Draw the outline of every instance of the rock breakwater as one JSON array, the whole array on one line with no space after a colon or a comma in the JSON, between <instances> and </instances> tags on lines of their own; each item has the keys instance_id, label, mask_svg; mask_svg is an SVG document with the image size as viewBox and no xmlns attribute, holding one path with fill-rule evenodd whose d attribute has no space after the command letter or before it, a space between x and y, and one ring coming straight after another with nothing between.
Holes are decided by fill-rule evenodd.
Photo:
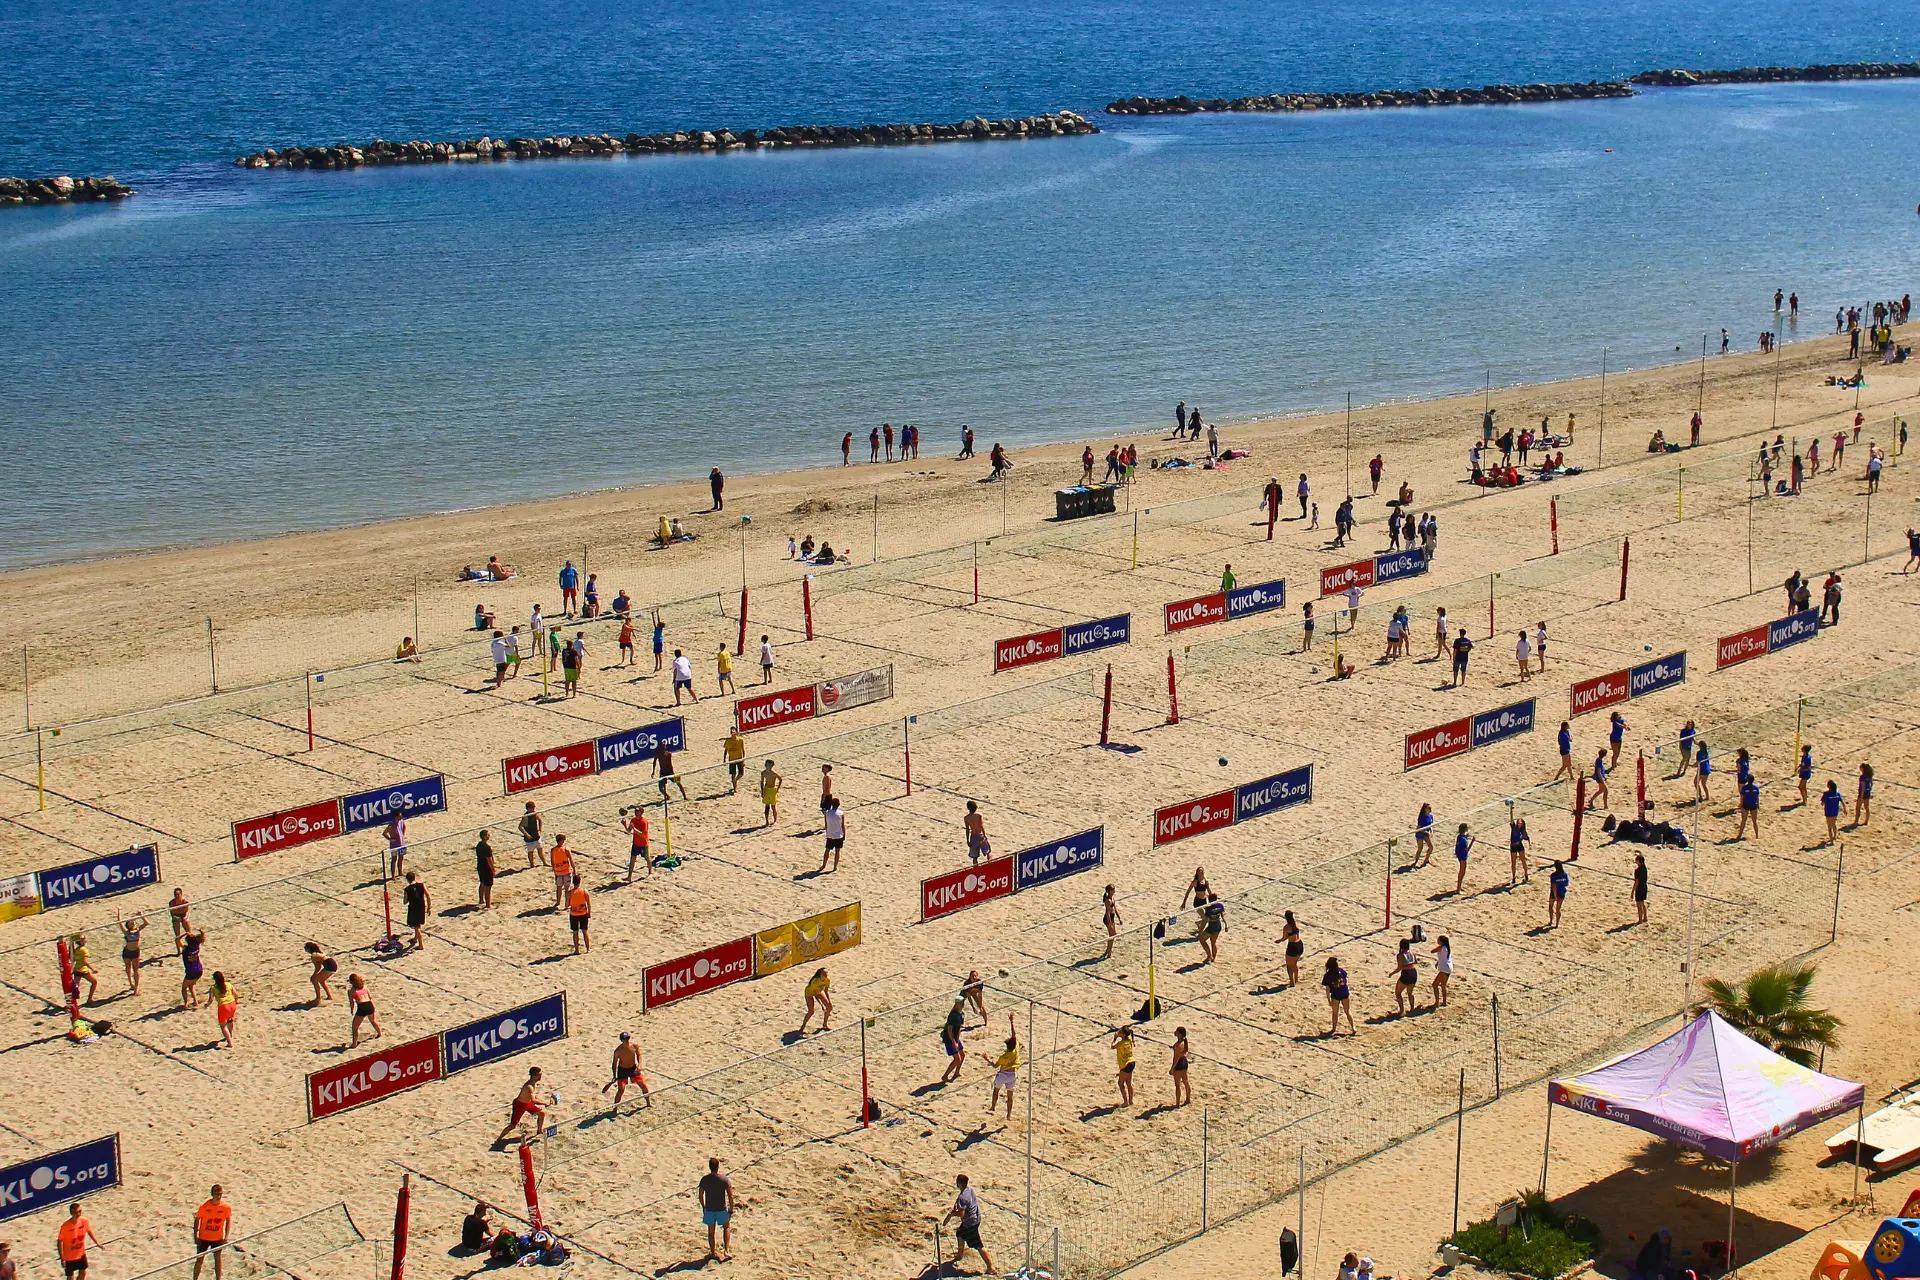
<instances>
[{"instance_id":1,"label":"rock breakwater","mask_svg":"<svg viewBox=\"0 0 1920 1280\"><path fill-rule=\"evenodd\" d=\"M1584 83L1526 84L1496 84L1479 88L1394 90L1354 93L1269 94L1228 99L1216 98L1197 99L1185 95L1169 98L1130 97L1109 103L1104 110L1115 115L1191 114L1205 112L1291 112L1469 105L1499 105L1630 97L1635 92L1628 83L1595 81Z\"/></svg>"},{"instance_id":2,"label":"rock breakwater","mask_svg":"<svg viewBox=\"0 0 1920 1280\"><path fill-rule=\"evenodd\" d=\"M1632 84L1663 87L1682 87L1698 85L1798 82L1821 82L1913 78L1920 78L1920 63L1871 63L1813 65L1800 67L1755 67L1726 70L1701 70L1673 69L1646 71L1631 78Z\"/></svg>"},{"instance_id":3,"label":"rock breakwater","mask_svg":"<svg viewBox=\"0 0 1920 1280\"><path fill-rule=\"evenodd\" d=\"M392 141L269 149L236 158L240 167L341 169L381 165L604 157L622 155L719 153L759 149L901 146L949 142L1014 140L1096 134L1099 127L1073 111L1062 111L1040 116L993 119L979 118L948 124L807 125L758 130L693 130L648 134L600 134L501 138L484 137L454 141Z\"/></svg>"},{"instance_id":4,"label":"rock breakwater","mask_svg":"<svg viewBox=\"0 0 1920 1280\"><path fill-rule=\"evenodd\" d=\"M0 177L0 207L122 200L135 192L110 176L74 178L63 176L28 179L12 177Z\"/></svg>"}]
</instances>

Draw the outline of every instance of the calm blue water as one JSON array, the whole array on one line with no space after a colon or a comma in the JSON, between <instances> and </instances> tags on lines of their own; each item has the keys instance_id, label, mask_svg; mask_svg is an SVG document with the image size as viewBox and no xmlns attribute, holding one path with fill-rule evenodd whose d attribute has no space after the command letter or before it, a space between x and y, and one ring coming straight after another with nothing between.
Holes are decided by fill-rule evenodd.
<instances>
[{"instance_id":1,"label":"calm blue water","mask_svg":"<svg viewBox=\"0 0 1920 1280\"><path fill-rule=\"evenodd\" d=\"M1223 418L1477 386L1588 372L1609 344L1615 368L1683 355L1723 324L1750 347L1776 285L1801 292L1809 328L1830 327L1833 306L1915 287L1920 83L1656 92L1628 102L1344 115L1113 120L1100 138L1008 145L301 174L240 172L206 160L289 140L959 117L1098 105L1121 92L1221 92L1586 78L1658 66L1910 57L1920 3L1897 4L1870 36L1842 13L1749 2L1688 10L1620 0L1553 15L1524 4L1262 5L1004 7L982 4L649 11L587 4L560 21L494 6L15 4L0 10L10 89L0 97L0 173L115 172L144 191L122 207L0 212L0 435L12 481L0 514L0 565L317 526L669 477L836 461L839 434L883 420L921 422L930 449L949 447L961 422L1013 443L1161 422L1179 397Z\"/></svg>"}]
</instances>

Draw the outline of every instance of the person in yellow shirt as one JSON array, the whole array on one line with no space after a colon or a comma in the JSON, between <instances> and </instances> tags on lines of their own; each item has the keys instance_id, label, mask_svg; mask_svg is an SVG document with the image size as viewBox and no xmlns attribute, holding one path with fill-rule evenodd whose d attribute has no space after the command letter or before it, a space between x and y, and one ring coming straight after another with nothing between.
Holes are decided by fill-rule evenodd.
<instances>
[{"instance_id":1,"label":"person in yellow shirt","mask_svg":"<svg viewBox=\"0 0 1920 1280\"><path fill-rule=\"evenodd\" d=\"M234 1048L233 1033L237 1012L238 996L237 989L221 971L215 971L212 977L211 993L215 1006L218 1027L223 1040L228 1048Z\"/></svg>"},{"instance_id":2,"label":"person in yellow shirt","mask_svg":"<svg viewBox=\"0 0 1920 1280\"><path fill-rule=\"evenodd\" d=\"M822 1015L821 1031L831 1030L829 1025L832 1009L830 993L831 983L827 968L820 967L805 986L806 1008L799 1034L804 1035L817 1005Z\"/></svg>"},{"instance_id":3,"label":"person in yellow shirt","mask_svg":"<svg viewBox=\"0 0 1920 1280\"><path fill-rule=\"evenodd\" d=\"M574 954L591 951L589 928L590 920L590 904L588 891L583 887L579 875L574 875L568 897L568 914Z\"/></svg>"},{"instance_id":4,"label":"person in yellow shirt","mask_svg":"<svg viewBox=\"0 0 1920 1280\"><path fill-rule=\"evenodd\" d=\"M1010 1122L1019 1068L1021 1064L1021 1053L1013 1018L1009 1013L1009 1033L1003 1052L995 1058L995 1073L992 1084L992 1092L987 1110L992 1113L1003 1091L1006 1098L1006 1115Z\"/></svg>"},{"instance_id":5,"label":"person in yellow shirt","mask_svg":"<svg viewBox=\"0 0 1920 1280\"><path fill-rule=\"evenodd\" d=\"M716 657L717 675L717 682L721 692L736 692L732 677L733 665L733 657L723 642L719 647Z\"/></svg>"},{"instance_id":6,"label":"person in yellow shirt","mask_svg":"<svg viewBox=\"0 0 1920 1280\"><path fill-rule=\"evenodd\" d=\"M1129 1024L1119 1028L1114 1034L1113 1046L1117 1068L1118 1087L1122 1105L1131 1106L1134 1102L1133 1077L1135 1069L1135 1049L1133 1029Z\"/></svg>"},{"instance_id":7,"label":"person in yellow shirt","mask_svg":"<svg viewBox=\"0 0 1920 1280\"><path fill-rule=\"evenodd\" d=\"M739 783L744 774L744 759L746 752L746 744L737 727L730 729L729 735L723 741L723 757L727 765L730 784L729 795L736 794Z\"/></svg>"},{"instance_id":8,"label":"person in yellow shirt","mask_svg":"<svg viewBox=\"0 0 1920 1280\"><path fill-rule=\"evenodd\" d=\"M88 1266L86 1243L90 1238L97 1246L101 1243L93 1233L88 1219L83 1216L80 1203L75 1201L69 1207L69 1218L62 1223L58 1231L58 1252L66 1277L84 1279Z\"/></svg>"},{"instance_id":9,"label":"person in yellow shirt","mask_svg":"<svg viewBox=\"0 0 1920 1280\"><path fill-rule=\"evenodd\" d=\"M403 661L417 663L421 661L417 645L411 636L406 636L396 648L395 661Z\"/></svg>"},{"instance_id":10,"label":"person in yellow shirt","mask_svg":"<svg viewBox=\"0 0 1920 1280\"><path fill-rule=\"evenodd\" d=\"M550 852L550 860L555 892L554 909L558 911L567 905L567 897L575 882L575 868L572 851L566 844L567 836L556 835L554 844Z\"/></svg>"},{"instance_id":11,"label":"person in yellow shirt","mask_svg":"<svg viewBox=\"0 0 1920 1280\"><path fill-rule=\"evenodd\" d=\"M199 1280L205 1254L211 1252L214 1260L216 1280L222 1280L224 1249L229 1233L232 1211L231 1206L224 1200L222 1186L216 1184L211 1187L209 1199L200 1205L194 1215L196 1254L194 1265L193 1280Z\"/></svg>"},{"instance_id":12,"label":"person in yellow shirt","mask_svg":"<svg viewBox=\"0 0 1920 1280\"><path fill-rule=\"evenodd\" d=\"M79 982L87 982L89 989L86 1003L93 1003L97 996L98 979L93 969L85 935L80 932L70 936L70 961L77 995Z\"/></svg>"}]
</instances>

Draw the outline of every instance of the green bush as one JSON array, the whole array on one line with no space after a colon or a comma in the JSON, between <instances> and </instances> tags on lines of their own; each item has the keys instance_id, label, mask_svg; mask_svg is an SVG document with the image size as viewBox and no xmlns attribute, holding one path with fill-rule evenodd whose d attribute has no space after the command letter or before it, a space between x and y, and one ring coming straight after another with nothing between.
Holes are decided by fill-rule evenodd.
<instances>
[{"instance_id":1,"label":"green bush","mask_svg":"<svg viewBox=\"0 0 1920 1280\"><path fill-rule=\"evenodd\" d=\"M1521 1206L1517 1223L1504 1232L1492 1219L1473 1223L1453 1237L1451 1241L1465 1253L1481 1259L1491 1267L1522 1273L1548 1280L1598 1255L1602 1234L1592 1222L1577 1214L1562 1215L1554 1210L1540 1191L1534 1190L1520 1193Z\"/></svg>"}]
</instances>

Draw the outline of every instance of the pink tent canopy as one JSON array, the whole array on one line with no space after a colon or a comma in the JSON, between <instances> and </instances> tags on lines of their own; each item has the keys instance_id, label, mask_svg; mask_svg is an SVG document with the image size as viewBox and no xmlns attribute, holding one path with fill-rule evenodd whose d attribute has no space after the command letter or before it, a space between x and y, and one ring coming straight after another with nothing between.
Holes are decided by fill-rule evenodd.
<instances>
[{"instance_id":1,"label":"pink tent canopy","mask_svg":"<svg viewBox=\"0 0 1920 1280\"><path fill-rule=\"evenodd\" d=\"M1798 1131L1863 1103L1864 1086L1815 1072L1756 1044L1709 1010L1665 1040L1583 1074L1549 1081L1549 1102L1655 1134L1730 1162L1771 1146Z\"/></svg>"}]
</instances>

